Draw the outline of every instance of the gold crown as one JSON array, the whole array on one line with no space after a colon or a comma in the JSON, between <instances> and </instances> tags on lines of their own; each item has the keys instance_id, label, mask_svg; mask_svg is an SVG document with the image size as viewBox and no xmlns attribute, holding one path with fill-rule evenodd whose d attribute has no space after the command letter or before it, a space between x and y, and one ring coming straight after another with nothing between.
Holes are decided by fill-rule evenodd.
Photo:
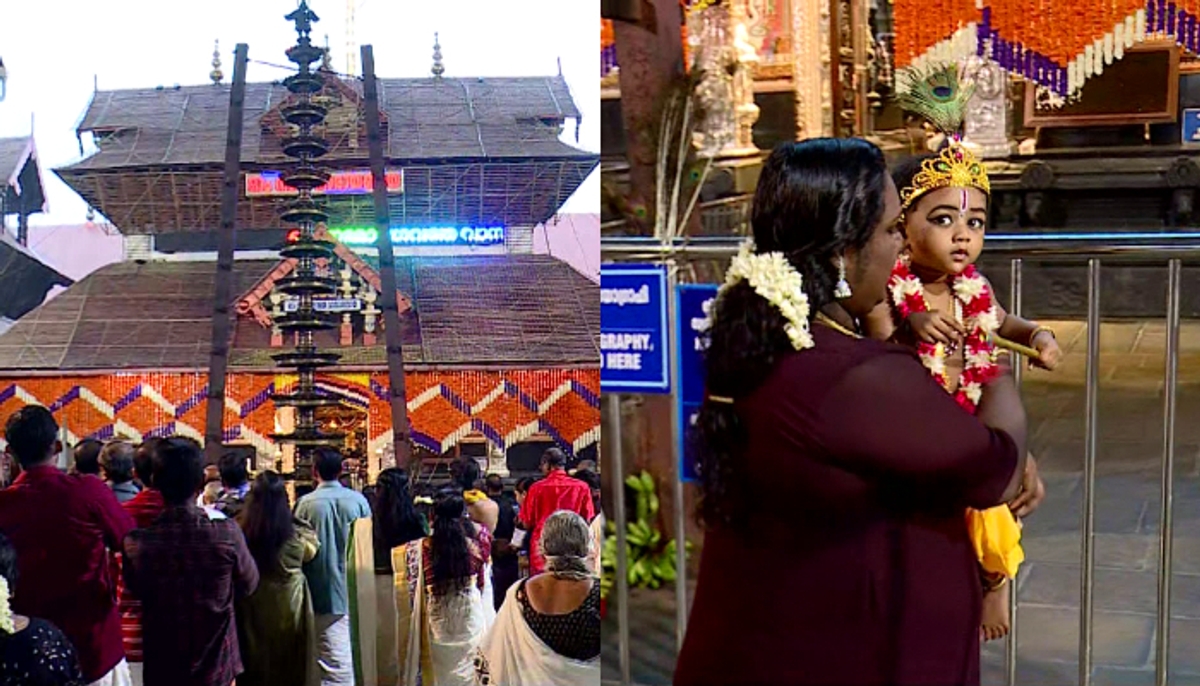
<instances>
[{"instance_id":1,"label":"gold crown","mask_svg":"<svg viewBox=\"0 0 1200 686\"><path fill-rule=\"evenodd\" d=\"M903 211L909 209L921 196L930 191L946 187L963 188L975 188L990 196L990 182L985 168L967 148L958 142L953 142L936 156L925 160L921 165L921 169L913 178L911 185L901 190L900 196Z\"/></svg>"}]
</instances>

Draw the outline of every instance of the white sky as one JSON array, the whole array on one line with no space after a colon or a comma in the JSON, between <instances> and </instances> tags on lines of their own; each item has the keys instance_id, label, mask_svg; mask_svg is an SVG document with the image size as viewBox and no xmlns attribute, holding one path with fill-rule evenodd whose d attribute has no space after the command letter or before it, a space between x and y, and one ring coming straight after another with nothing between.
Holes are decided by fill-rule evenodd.
<instances>
[{"instance_id":1,"label":"white sky","mask_svg":"<svg viewBox=\"0 0 1200 686\"><path fill-rule=\"evenodd\" d=\"M232 80L232 53L236 42L249 44L248 81L275 81L287 75L285 71L253 62L287 63L284 51L295 42L295 32L282 17L295 8L298 0L44 0L29 2L0 1L0 55L9 73L7 98L0 103L0 137L28 135L32 115L51 213L31 216L33 225L73 224L85 221L86 204L49 170L80 158L75 128L92 96L94 75L102 90L208 83L214 40L219 40L226 81ZM388 78L429 76L434 32L439 32L447 77L556 75L557 57L583 119L579 143L574 141L574 126L568 124L562 138L571 145L594 152L600 150L598 0L350 0L356 3L356 44L373 44L377 76ZM310 6L322 20L313 29L314 42L323 45L328 34L335 70L346 71L346 0L310 0ZM561 211L599 213L599 172L597 168Z\"/></svg>"}]
</instances>

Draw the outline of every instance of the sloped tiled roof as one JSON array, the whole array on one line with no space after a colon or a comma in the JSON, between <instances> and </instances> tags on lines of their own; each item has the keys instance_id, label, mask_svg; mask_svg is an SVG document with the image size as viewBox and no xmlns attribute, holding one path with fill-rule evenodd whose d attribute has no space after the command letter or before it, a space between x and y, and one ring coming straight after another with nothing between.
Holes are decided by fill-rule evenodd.
<instances>
[{"instance_id":1,"label":"sloped tiled roof","mask_svg":"<svg viewBox=\"0 0 1200 686\"><path fill-rule=\"evenodd\" d=\"M0 138L0 187L7 185L11 176L19 172L18 166L24 164L25 156L30 144L30 137L10 137L8 138Z\"/></svg>"},{"instance_id":2,"label":"sloped tiled roof","mask_svg":"<svg viewBox=\"0 0 1200 686\"><path fill-rule=\"evenodd\" d=\"M599 357L598 287L565 264L545 255L492 256L396 259L398 288L411 297L415 307L403 319L406 364L460 366L597 366ZM209 262L124 262L102 268L22 319L0 337L0 373L18 374L30 371L114 371L138 369L206 369L210 345L214 264ZM230 358L231 369L272 369L269 331L248 317L237 320ZM343 353L343 366L381 366L387 363L381 335L378 346L338 348L335 335L327 332L318 344ZM236 261L232 290L239 298L276 265L275 261Z\"/></svg>"},{"instance_id":3,"label":"sloped tiled roof","mask_svg":"<svg viewBox=\"0 0 1200 686\"><path fill-rule=\"evenodd\" d=\"M35 254L21 245L6 231L0 228L0 282L3 286L0 297L0 318L16 320L40 305L54 286L71 286L73 281L45 263Z\"/></svg>"},{"instance_id":4,"label":"sloped tiled roof","mask_svg":"<svg viewBox=\"0 0 1200 686\"><path fill-rule=\"evenodd\" d=\"M545 125L544 120L578 119L580 115L563 77L379 79L381 108L388 121L388 157L394 161L416 160L595 157L559 141L557 127ZM75 171L134 167L215 164L223 162L230 93L228 83L171 88L97 91L78 128L107 138L96 154L62 169ZM246 86L242 155L243 163L263 162L261 118L288 97L282 84L250 83ZM345 82L355 93L361 93L361 81ZM359 154L365 160L367 151L364 147Z\"/></svg>"}]
</instances>

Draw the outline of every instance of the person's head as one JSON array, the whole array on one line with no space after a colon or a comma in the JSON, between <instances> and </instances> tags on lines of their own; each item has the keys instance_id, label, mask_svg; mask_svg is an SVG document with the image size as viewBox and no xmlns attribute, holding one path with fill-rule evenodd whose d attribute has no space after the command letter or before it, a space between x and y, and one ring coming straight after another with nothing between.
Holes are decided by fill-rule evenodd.
<instances>
[{"instance_id":1,"label":"person's head","mask_svg":"<svg viewBox=\"0 0 1200 686\"><path fill-rule=\"evenodd\" d=\"M530 487L538 480L532 477L524 477L515 484L514 491L518 503L523 504L524 500L527 495Z\"/></svg>"},{"instance_id":2,"label":"person's head","mask_svg":"<svg viewBox=\"0 0 1200 686\"><path fill-rule=\"evenodd\" d=\"M468 542L471 531L463 493L455 487L442 488L434 498L434 509L431 540L431 558L433 590L435 595L444 595L461 588L471 582L472 569L470 548Z\"/></svg>"},{"instance_id":3,"label":"person's head","mask_svg":"<svg viewBox=\"0 0 1200 686\"><path fill-rule=\"evenodd\" d=\"M0 574L8 583L10 595L14 593L18 577L17 552L15 547L7 536L0 532Z\"/></svg>"},{"instance_id":4,"label":"person's head","mask_svg":"<svg viewBox=\"0 0 1200 686\"><path fill-rule=\"evenodd\" d=\"M218 466L221 484L226 488L231 489L241 488L249 480L245 456L233 451L224 453L219 459Z\"/></svg>"},{"instance_id":5,"label":"person's head","mask_svg":"<svg viewBox=\"0 0 1200 686\"><path fill-rule=\"evenodd\" d=\"M403 469L393 467L382 470L378 475L374 490L373 515L373 525L377 538L391 548L421 537L423 533L423 527L410 490L408 473Z\"/></svg>"},{"instance_id":6,"label":"person's head","mask_svg":"<svg viewBox=\"0 0 1200 686\"><path fill-rule=\"evenodd\" d=\"M902 196L903 225L912 266L930 276L958 275L977 260L982 250L988 218L988 181L983 167L962 146L952 145L938 154L915 156L900 163L893 171L893 178ZM953 167L968 170L959 182L951 181L948 170Z\"/></svg>"},{"instance_id":7,"label":"person's head","mask_svg":"<svg viewBox=\"0 0 1200 686\"><path fill-rule=\"evenodd\" d=\"M245 505L239 516L239 522L245 534L248 547L260 570L274 569L283 546L295 533L294 524L284 480L274 472L267 469L256 477L247 495Z\"/></svg>"},{"instance_id":8,"label":"person's head","mask_svg":"<svg viewBox=\"0 0 1200 686\"><path fill-rule=\"evenodd\" d=\"M320 482L336 482L342 473L343 465L343 458L340 452L333 448L321 447L315 451L313 459L313 474Z\"/></svg>"},{"instance_id":9,"label":"person's head","mask_svg":"<svg viewBox=\"0 0 1200 686\"><path fill-rule=\"evenodd\" d=\"M582 459L576 463L573 469L574 472L583 471L590 471L595 472L597 469L595 461L590 459Z\"/></svg>"},{"instance_id":10,"label":"person's head","mask_svg":"<svg viewBox=\"0 0 1200 686\"><path fill-rule=\"evenodd\" d=\"M36 405L28 405L14 412L7 421L5 431L5 438L8 444L7 452L16 459L20 466L24 470L50 463L62 448L58 435L59 428L50 411L44 407Z\"/></svg>"},{"instance_id":11,"label":"person's head","mask_svg":"<svg viewBox=\"0 0 1200 686\"><path fill-rule=\"evenodd\" d=\"M205 506L212 506L216 504L220 497L222 487L219 482L210 481L203 486L202 493L202 501Z\"/></svg>"},{"instance_id":12,"label":"person's head","mask_svg":"<svg viewBox=\"0 0 1200 686\"><path fill-rule=\"evenodd\" d=\"M504 493L504 482L502 476L492 473L494 474L488 474L485 480L486 493L490 496L498 496Z\"/></svg>"},{"instance_id":13,"label":"person's head","mask_svg":"<svg viewBox=\"0 0 1200 686\"><path fill-rule=\"evenodd\" d=\"M194 440L186 437L174 436L164 440L158 447L154 455L153 484L161 493L166 504L174 506L184 505L192 501L204 483L204 459L202 447Z\"/></svg>"},{"instance_id":14,"label":"person's head","mask_svg":"<svg viewBox=\"0 0 1200 686\"><path fill-rule=\"evenodd\" d=\"M597 512L599 512L601 499L602 487L600 477L594 471L586 470L578 470L574 475L575 478L587 484L591 493L594 505Z\"/></svg>"},{"instance_id":15,"label":"person's head","mask_svg":"<svg viewBox=\"0 0 1200 686\"><path fill-rule=\"evenodd\" d=\"M99 475L101 470L100 463L100 454L104 446L100 440L88 438L83 440L76 445L73 452L75 471L80 474Z\"/></svg>"},{"instance_id":16,"label":"person's head","mask_svg":"<svg viewBox=\"0 0 1200 686\"><path fill-rule=\"evenodd\" d=\"M593 539L589 525L582 517L573 511L560 510L551 514L544 523L538 548L541 553L546 559L547 572L563 574L594 574L590 557L592 551Z\"/></svg>"},{"instance_id":17,"label":"person's head","mask_svg":"<svg viewBox=\"0 0 1200 686\"><path fill-rule=\"evenodd\" d=\"M564 452L560 448L553 447L548 449L543 453L540 464L541 469L543 474L548 474L553 471L558 470L565 470L567 463L567 458Z\"/></svg>"},{"instance_id":18,"label":"person's head","mask_svg":"<svg viewBox=\"0 0 1200 686\"><path fill-rule=\"evenodd\" d=\"M133 481L135 468L134 455L135 451L132 445L124 441L111 441L103 447L99 459L106 478L110 483L121 484Z\"/></svg>"},{"instance_id":19,"label":"person's head","mask_svg":"<svg viewBox=\"0 0 1200 686\"><path fill-rule=\"evenodd\" d=\"M453 480L463 491L471 490L475 488L475 484L480 478L480 471L479 464L473 458L467 457L458 457L450 464L450 473Z\"/></svg>"},{"instance_id":20,"label":"person's head","mask_svg":"<svg viewBox=\"0 0 1200 686\"><path fill-rule=\"evenodd\" d=\"M818 312L860 319L886 300L888 281L902 246L899 197L880 149L865 140L824 138L779 145L765 162L755 193L751 215L755 254L779 254L800 277L800 287L808 300L810 321ZM782 356L796 352L789 320L776 305L764 298L745 278L723 289L714 306L705 357L707 396L690 439L696 443L703 486L700 517L709 524L730 523L740 518L743 502L752 495L744 489L745 466L741 456L747 441L746 430L733 405L712 398L743 399L763 383ZM838 293L842 286L849 287L849 294Z\"/></svg>"},{"instance_id":21,"label":"person's head","mask_svg":"<svg viewBox=\"0 0 1200 686\"><path fill-rule=\"evenodd\" d=\"M145 487L153 487L153 466L155 453L162 442L162 438L153 437L145 440L138 446L134 454L134 467L137 478Z\"/></svg>"}]
</instances>

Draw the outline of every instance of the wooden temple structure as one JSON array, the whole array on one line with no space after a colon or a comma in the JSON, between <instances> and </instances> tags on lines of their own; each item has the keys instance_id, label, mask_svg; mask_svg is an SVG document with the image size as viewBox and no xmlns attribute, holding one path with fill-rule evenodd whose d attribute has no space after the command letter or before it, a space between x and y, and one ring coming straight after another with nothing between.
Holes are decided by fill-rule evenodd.
<instances>
[{"instance_id":1,"label":"wooden temple structure","mask_svg":"<svg viewBox=\"0 0 1200 686\"><path fill-rule=\"evenodd\" d=\"M593 454L600 437L598 286L565 263L532 252L532 228L550 219L598 163L598 156L560 141L565 125L580 117L562 74L552 77L380 79L378 84L395 257L411 439L427 458L458 454L523 456L513 471L526 471L549 443L577 456ZM29 402L48 406L72 438L180 434L203 437L213 307L215 230L218 224L229 85L212 85L96 92L78 130L94 137L98 152L55 173L124 233L130 260L98 270L0 335L0 415ZM341 326L318 334L318 347L340 354L338 366L319 372L317 388L340 402L319 415L323 424L346 436L346 452L369 465L370 478L388 463L392 438L377 259L359 238L374 224L362 84L326 73L326 87L313 98L329 111L320 133L331 149L321 162L334 176L319 190L330 218L317 232L337 245L323 271L338 282L338 295L328 303ZM295 268L294 261L266 256L290 238L278 215L290 191L279 183L283 140L291 134L278 111L288 95L280 84L250 83L246 87L235 279L224 428L226 441L255 447L259 466L288 470L290 458L268 436L289 431L294 418L270 399L295 385L296 376L278 371L270 356L293 344L274 321L293 304L275 285Z\"/></svg>"}]
</instances>

